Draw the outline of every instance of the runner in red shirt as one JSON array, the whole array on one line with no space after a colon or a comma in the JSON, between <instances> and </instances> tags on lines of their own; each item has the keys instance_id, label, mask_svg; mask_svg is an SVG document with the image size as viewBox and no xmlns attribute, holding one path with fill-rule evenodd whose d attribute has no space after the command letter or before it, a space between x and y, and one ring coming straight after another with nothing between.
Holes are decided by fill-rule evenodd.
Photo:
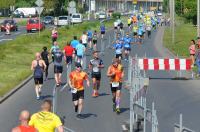
<instances>
[{"instance_id":1,"label":"runner in red shirt","mask_svg":"<svg viewBox=\"0 0 200 132\"><path fill-rule=\"evenodd\" d=\"M30 115L28 111L26 110L25 110L21 112L20 115L19 119L20 121L20 125L12 129L12 132L38 132L37 129L36 129L33 127L28 125L29 119L30 119Z\"/></svg>"},{"instance_id":2,"label":"runner in red shirt","mask_svg":"<svg viewBox=\"0 0 200 132\"><path fill-rule=\"evenodd\" d=\"M67 67L69 63L70 65L72 62L73 55L74 53L74 48L69 44L71 43L67 43L67 44L64 48L63 52L66 58L65 57L66 61Z\"/></svg>"}]
</instances>

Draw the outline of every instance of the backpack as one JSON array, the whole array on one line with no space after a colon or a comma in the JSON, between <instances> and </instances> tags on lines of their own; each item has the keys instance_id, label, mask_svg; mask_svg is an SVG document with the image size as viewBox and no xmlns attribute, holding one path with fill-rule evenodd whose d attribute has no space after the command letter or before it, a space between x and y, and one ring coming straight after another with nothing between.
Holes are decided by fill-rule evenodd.
<instances>
[{"instance_id":1,"label":"backpack","mask_svg":"<svg viewBox=\"0 0 200 132\"><path fill-rule=\"evenodd\" d=\"M34 71L34 78L42 78L43 76L43 70L41 66L39 65L39 61L37 59L37 64Z\"/></svg>"}]
</instances>

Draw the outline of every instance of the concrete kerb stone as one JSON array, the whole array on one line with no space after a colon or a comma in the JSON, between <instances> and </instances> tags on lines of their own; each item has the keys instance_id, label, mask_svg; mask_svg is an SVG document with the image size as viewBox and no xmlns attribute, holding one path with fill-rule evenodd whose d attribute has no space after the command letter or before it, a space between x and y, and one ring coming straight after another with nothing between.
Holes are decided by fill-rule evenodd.
<instances>
[{"instance_id":1,"label":"concrete kerb stone","mask_svg":"<svg viewBox=\"0 0 200 132\"><path fill-rule=\"evenodd\" d=\"M31 75L26 79L24 80L13 89L9 92L4 95L5 96L0 97L0 105L2 103L12 95L20 89L30 81L33 77L33 75Z\"/></svg>"}]
</instances>

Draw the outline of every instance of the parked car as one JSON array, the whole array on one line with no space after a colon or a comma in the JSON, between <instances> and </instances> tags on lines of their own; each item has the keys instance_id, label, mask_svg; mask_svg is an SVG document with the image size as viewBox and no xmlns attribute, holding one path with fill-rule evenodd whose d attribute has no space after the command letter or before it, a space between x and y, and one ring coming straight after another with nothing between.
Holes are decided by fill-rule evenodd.
<instances>
[{"instance_id":1,"label":"parked car","mask_svg":"<svg viewBox=\"0 0 200 132\"><path fill-rule=\"evenodd\" d=\"M59 16L57 22L57 26L64 26L69 24L69 20L68 16Z\"/></svg>"},{"instance_id":2,"label":"parked car","mask_svg":"<svg viewBox=\"0 0 200 132\"><path fill-rule=\"evenodd\" d=\"M34 31L37 31L45 29L45 25L41 22L39 24L39 19L37 18L32 18L28 20L27 23L26 27L27 33Z\"/></svg>"},{"instance_id":3,"label":"parked car","mask_svg":"<svg viewBox=\"0 0 200 132\"><path fill-rule=\"evenodd\" d=\"M9 22L10 26L10 31L18 31L18 27L16 21L11 19L7 19L6 21L5 19L1 25L1 32L7 31L6 30L6 26Z\"/></svg>"},{"instance_id":4,"label":"parked car","mask_svg":"<svg viewBox=\"0 0 200 132\"><path fill-rule=\"evenodd\" d=\"M102 12L100 13L99 14L99 19L106 19L106 13Z\"/></svg>"},{"instance_id":5,"label":"parked car","mask_svg":"<svg viewBox=\"0 0 200 132\"><path fill-rule=\"evenodd\" d=\"M82 15L79 13L74 13L76 14L72 14L71 19L71 23L73 24L78 23L82 23L83 21Z\"/></svg>"},{"instance_id":6,"label":"parked car","mask_svg":"<svg viewBox=\"0 0 200 132\"><path fill-rule=\"evenodd\" d=\"M43 20L43 23L46 24L52 24L53 26L54 22L54 17L52 16L45 16Z\"/></svg>"}]
</instances>

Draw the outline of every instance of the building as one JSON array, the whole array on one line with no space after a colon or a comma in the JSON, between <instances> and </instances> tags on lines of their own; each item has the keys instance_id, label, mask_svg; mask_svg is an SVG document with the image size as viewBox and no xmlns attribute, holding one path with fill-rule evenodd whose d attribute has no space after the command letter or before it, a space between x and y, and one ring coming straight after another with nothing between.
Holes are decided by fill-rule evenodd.
<instances>
[{"instance_id":1,"label":"building","mask_svg":"<svg viewBox=\"0 0 200 132\"><path fill-rule=\"evenodd\" d=\"M90 9L97 11L102 10L106 10L106 9L118 11L135 10L133 9L138 10L146 10L144 11L149 10L147 11L151 10L155 10L157 9L162 10L162 6L163 0L82 0L85 1L87 4L88 5L90 1L91 4ZM135 4L133 3L136 2Z\"/></svg>"}]
</instances>

